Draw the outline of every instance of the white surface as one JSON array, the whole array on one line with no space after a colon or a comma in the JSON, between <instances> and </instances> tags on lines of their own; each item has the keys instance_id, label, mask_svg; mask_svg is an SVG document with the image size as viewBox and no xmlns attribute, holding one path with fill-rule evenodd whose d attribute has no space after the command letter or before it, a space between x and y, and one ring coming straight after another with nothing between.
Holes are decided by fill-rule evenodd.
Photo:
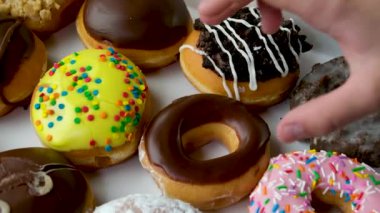
<instances>
[{"instance_id":1,"label":"white surface","mask_svg":"<svg viewBox=\"0 0 380 213\"><path fill-rule=\"evenodd\" d=\"M121 164L89 174L87 176L92 186L98 204L100 204L129 194L140 193L160 194L160 190L156 186L149 173L142 168L138 160L137 154L133 158ZM176 63L156 72L147 74L148 84L154 98L154 104L156 112L164 107L176 98L187 95L197 93L197 92L185 78L178 63ZM41 146L38 138L34 131L29 118L29 111L18 109L4 117L0 118L0 151L16 148ZM309 27L293 15L286 14L287 17L293 17L298 25L302 28L302 33L308 36L307 40L313 44L314 48L309 52L301 56L301 69L302 75L308 72L313 64L323 62L340 55L340 51L336 43L326 36ZM73 52L84 48L82 44L77 36L74 24L73 24L52 36L46 43L48 50L50 64ZM282 144L277 141L275 135L275 129L276 125L280 119L288 110L288 104L285 100L283 103L273 107L261 114L268 123L272 133L271 144L271 150L272 156L284 152L302 149L307 149L308 145L299 143L287 144ZM247 212L248 198L228 208L222 209L216 212ZM196 6L198 1L190 0L186 0L188 6L193 18L197 17L196 12ZM222 154L227 152L220 146L214 146Z\"/></svg>"}]
</instances>

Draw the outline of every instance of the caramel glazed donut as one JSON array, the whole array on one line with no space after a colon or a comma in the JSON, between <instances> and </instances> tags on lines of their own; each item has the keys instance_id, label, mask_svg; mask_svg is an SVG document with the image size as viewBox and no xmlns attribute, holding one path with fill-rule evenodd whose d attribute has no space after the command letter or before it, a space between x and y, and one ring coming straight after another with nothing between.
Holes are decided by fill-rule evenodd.
<instances>
[{"instance_id":1,"label":"caramel glazed donut","mask_svg":"<svg viewBox=\"0 0 380 213\"><path fill-rule=\"evenodd\" d=\"M46 68L47 56L45 47L41 40L29 30L28 30L20 19L8 18L0 18L0 116L5 115L18 106L27 106L29 103L29 99L35 87Z\"/></svg>"},{"instance_id":2,"label":"caramel glazed donut","mask_svg":"<svg viewBox=\"0 0 380 213\"><path fill-rule=\"evenodd\" d=\"M208 94L199 94L178 99L160 112L151 122L148 126L139 147L139 156L143 167L149 171L160 188L166 196L175 198L185 201L202 210L218 209L232 204L240 200L253 189L268 165L269 157L269 143L270 133L267 125L260 117L247 110L246 106L235 100L223 96ZM189 156L191 152L211 141L218 141L226 146L230 154L220 157L203 161L195 159Z\"/></svg>"},{"instance_id":3,"label":"caramel glazed donut","mask_svg":"<svg viewBox=\"0 0 380 213\"><path fill-rule=\"evenodd\" d=\"M94 208L94 199L91 188L82 173L70 164L62 155L55 151L43 148L24 148L7 151L0 153L0 212L5 213L36 213L34 212L47 213L55 212L60 213L70 213L68 212L84 213L91 212Z\"/></svg>"},{"instance_id":4,"label":"caramel glazed donut","mask_svg":"<svg viewBox=\"0 0 380 213\"><path fill-rule=\"evenodd\" d=\"M315 211L311 204L312 197L321 200L321 201L338 207L344 212L380 213L380 174L376 173L373 169L364 163L360 163L343 155L332 152L309 150L283 154L271 159L268 169L254 191L250 196L250 206L249 208L251 213L262 212L285 213L310 213Z\"/></svg>"},{"instance_id":5,"label":"caramel glazed donut","mask_svg":"<svg viewBox=\"0 0 380 213\"><path fill-rule=\"evenodd\" d=\"M165 66L175 61L179 52L179 48L183 43L192 28L192 20L185 4L182 0L147 0L131 1L109 0L87 0L83 6L77 18L77 30L80 37L85 46L91 48L106 48L110 46L129 58L144 71L155 69Z\"/></svg>"},{"instance_id":6,"label":"caramel glazed donut","mask_svg":"<svg viewBox=\"0 0 380 213\"><path fill-rule=\"evenodd\" d=\"M278 32L272 35L265 35L260 31L261 19L258 10L253 8L242 8L238 13L222 22L222 24L214 26L207 25L202 23L197 19L194 25L195 30L193 31L180 49L180 60L182 68L186 76L195 87L200 91L206 93L213 93L233 97L249 105L260 107L267 107L281 101L286 97L297 81L299 74L299 53L307 51L311 49L311 45L305 42L306 36L299 35L299 27L295 25L292 19L284 21Z\"/></svg>"},{"instance_id":7,"label":"caramel glazed donut","mask_svg":"<svg viewBox=\"0 0 380 213\"><path fill-rule=\"evenodd\" d=\"M350 157L357 158L360 162L365 162L372 166L379 167L380 165L380 154L378 151L380 148L380 133L379 129L380 123L380 113L378 112L347 125L345 127L323 136L311 138L306 141L311 142L311 149L338 151L336 152L344 153ZM313 67L311 72L302 79L291 95L290 107L293 108L308 101L313 98L320 96L333 90L343 84L349 76L349 68L343 57L339 57L331 60L323 64L318 64Z\"/></svg>"}]
</instances>

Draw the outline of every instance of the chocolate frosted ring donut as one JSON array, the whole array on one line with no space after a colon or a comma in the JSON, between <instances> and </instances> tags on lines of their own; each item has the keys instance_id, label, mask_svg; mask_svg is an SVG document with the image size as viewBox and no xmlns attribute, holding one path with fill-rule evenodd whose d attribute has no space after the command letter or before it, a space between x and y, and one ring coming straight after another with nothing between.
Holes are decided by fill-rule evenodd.
<instances>
[{"instance_id":1,"label":"chocolate frosted ring donut","mask_svg":"<svg viewBox=\"0 0 380 213\"><path fill-rule=\"evenodd\" d=\"M140 156L143 166L150 171L162 190L171 197L175 197L190 203L201 209L214 209L234 203L248 193L255 185L267 166L269 158L269 150L267 145L270 137L270 133L267 125L260 117L249 111L242 103L226 97L207 94L201 94L180 98L159 113L151 122L144 136L144 141L140 146ZM220 157L203 161L189 157L189 152L214 140L222 143L229 149L230 154Z\"/></svg>"}]
</instances>

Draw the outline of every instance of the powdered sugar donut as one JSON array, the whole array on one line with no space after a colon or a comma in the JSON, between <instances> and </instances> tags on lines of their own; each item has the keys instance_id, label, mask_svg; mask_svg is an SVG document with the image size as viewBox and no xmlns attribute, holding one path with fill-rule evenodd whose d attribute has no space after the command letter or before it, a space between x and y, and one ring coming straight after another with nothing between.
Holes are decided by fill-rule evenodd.
<instances>
[{"instance_id":1,"label":"powdered sugar donut","mask_svg":"<svg viewBox=\"0 0 380 213\"><path fill-rule=\"evenodd\" d=\"M311 151L299 151L286 154L282 154L272 159L267 171L256 188L250 196L250 212L282 212L286 213L301 212L314 212L314 208L311 205L312 194L317 198L323 202L337 206L344 212L380 212L380 175L366 164L358 162L345 156L330 152L310 150Z\"/></svg>"},{"instance_id":2,"label":"powdered sugar donut","mask_svg":"<svg viewBox=\"0 0 380 213\"><path fill-rule=\"evenodd\" d=\"M194 208L190 205L179 200L171 199L163 196L151 195L136 194L134 195L129 195L123 198L118 199L111 201L96 208L94 213L122 212L129 212L130 209L133 212L142 212L146 213L161 212L184 213L197 213L201 212Z\"/></svg>"}]
</instances>

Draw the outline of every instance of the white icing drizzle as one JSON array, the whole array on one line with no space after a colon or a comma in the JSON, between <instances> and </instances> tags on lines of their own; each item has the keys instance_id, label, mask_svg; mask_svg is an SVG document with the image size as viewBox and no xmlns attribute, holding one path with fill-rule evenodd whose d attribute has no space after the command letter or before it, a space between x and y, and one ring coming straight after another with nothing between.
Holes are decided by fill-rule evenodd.
<instances>
[{"instance_id":1,"label":"white icing drizzle","mask_svg":"<svg viewBox=\"0 0 380 213\"><path fill-rule=\"evenodd\" d=\"M285 67L285 70L282 69L273 53L271 49L268 45L268 43L266 39L262 34L258 26L252 26L255 28L256 32L261 40L263 41L267 51L271 58L276 68L281 74L282 78L283 77L287 75L286 65ZM275 48L277 50L278 54L284 62L283 62L285 66L286 62L279 50L278 46L277 45L274 41L271 35L267 35L269 40ZM259 16L253 8L250 8L249 10L253 16L257 19L259 18Z\"/></svg>"},{"instance_id":2,"label":"white icing drizzle","mask_svg":"<svg viewBox=\"0 0 380 213\"><path fill-rule=\"evenodd\" d=\"M280 30L286 31L288 34L288 45L291 52L295 58L297 62L298 64L299 62L299 57L295 50L294 49L291 44L291 31L288 29L281 26L280 25ZM299 43L301 42L298 39Z\"/></svg>"},{"instance_id":3,"label":"white icing drizzle","mask_svg":"<svg viewBox=\"0 0 380 213\"><path fill-rule=\"evenodd\" d=\"M253 7L249 7L249 10L252 15L257 19L261 18L259 16L255 11Z\"/></svg>"},{"instance_id":4,"label":"white icing drizzle","mask_svg":"<svg viewBox=\"0 0 380 213\"><path fill-rule=\"evenodd\" d=\"M221 26L217 26L217 28L221 30L230 40L234 45L235 47L241 54L245 59L246 60L249 74L249 80L250 78L249 88L254 91L257 90L256 72L255 67L253 55L248 45L236 32L227 21L222 22L224 23L229 31L234 35L236 39L240 41L243 46L244 46L245 52L239 48L238 44L237 43Z\"/></svg>"},{"instance_id":5,"label":"white icing drizzle","mask_svg":"<svg viewBox=\"0 0 380 213\"><path fill-rule=\"evenodd\" d=\"M297 31L295 27L294 21L291 17L289 20L291 21L292 25L292 29L295 31ZM302 50L302 44L300 40L298 39L297 39L299 46L299 50L300 54Z\"/></svg>"},{"instance_id":6,"label":"white icing drizzle","mask_svg":"<svg viewBox=\"0 0 380 213\"><path fill-rule=\"evenodd\" d=\"M224 47L219 37L218 32L214 29L213 29L208 25L204 25L207 31L214 34L215 38L215 42L216 41L223 52L228 55L231 71L233 78L233 86L236 100L240 100L240 95L238 90L237 81L237 75L234 64L233 65L232 57L231 53L227 50Z\"/></svg>"},{"instance_id":7,"label":"white icing drizzle","mask_svg":"<svg viewBox=\"0 0 380 213\"><path fill-rule=\"evenodd\" d=\"M207 53L194 47L190 45L184 44L186 45L182 45L179 50L181 52L185 49L189 49L200 55L204 56L211 62L214 67L215 71L221 76L222 80L223 87L225 90L228 96L228 97L232 97L232 94L228 86L227 85L224 73L221 70L216 64L211 57L207 55Z\"/></svg>"},{"instance_id":8,"label":"white icing drizzle","mask_svg":"<svg viewBox=\"0 0 380 213\"><path fill-rule=\"evenodd\" d=\"M288 74L289 70L288 64L287 63L283 55L279 49L278 45L275 42L272 36L273 35L268 35L268 38L269 40L275 48L277 50L278 54L282 61L282 63L284 67L284 68L283 72L280 71L282 75L282 77L284 77Z\"/></svg>"},{"instance_id":9,"label":"white icing drizzle","mask_svg":"<svg viewBox=\"0 0 380 213\"><path fill-rule=\"evenodd\" d=\"M0 200L0 212L3 213L10 213L10 207L8 203L2 200Z\"/></svg>"}]
</instances>

